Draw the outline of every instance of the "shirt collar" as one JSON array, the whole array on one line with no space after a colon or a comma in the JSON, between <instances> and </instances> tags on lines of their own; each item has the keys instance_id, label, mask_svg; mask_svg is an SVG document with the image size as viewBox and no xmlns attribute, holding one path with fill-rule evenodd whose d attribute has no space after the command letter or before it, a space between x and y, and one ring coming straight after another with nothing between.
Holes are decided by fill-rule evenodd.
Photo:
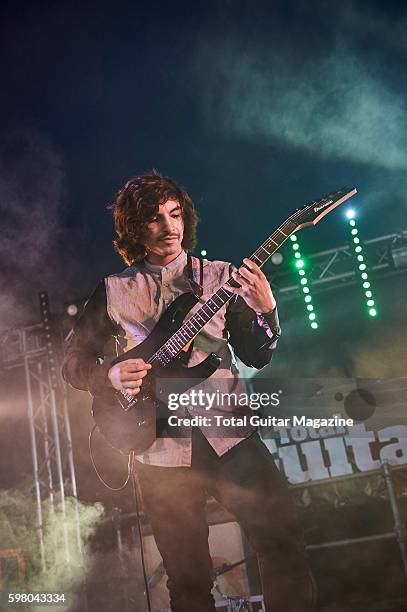
<instances>
[{"instance_id":1,"label":"shirt collar","mask_svg":"<svg viewBox=\"0 0 407 612\"><path fill-rule=\"evenodd\" d=\"M144 267L152 273L160 273L164 270L171 272L173 272L181 268L183 269L186 265L187 261L187 255L185 251L181 251L181 252L175 259L165 266L156 265L152 264L145 259L143 261Z\"/></svg>"}]
</instances>

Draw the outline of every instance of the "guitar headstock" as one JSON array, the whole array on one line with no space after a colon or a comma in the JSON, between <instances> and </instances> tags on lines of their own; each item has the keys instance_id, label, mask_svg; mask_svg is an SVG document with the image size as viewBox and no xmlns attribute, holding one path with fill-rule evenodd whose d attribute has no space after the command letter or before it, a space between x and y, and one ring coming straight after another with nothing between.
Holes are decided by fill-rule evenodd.
<instances>
[{"instance_id":1,"label":"guitar headstock","mask_svg":"<svg viewBox=\"0 0 407 612\"><path fill-rule=\"evenodd\" d=\"M343 188L328 194L320 199L304 205L304 206L296 210L291 217L291 221L295 223L296 227L295 231L304 227L311 225L315 225L327 214L336 207L357 193L357 188Z\"/></svg>"}]
</instances>

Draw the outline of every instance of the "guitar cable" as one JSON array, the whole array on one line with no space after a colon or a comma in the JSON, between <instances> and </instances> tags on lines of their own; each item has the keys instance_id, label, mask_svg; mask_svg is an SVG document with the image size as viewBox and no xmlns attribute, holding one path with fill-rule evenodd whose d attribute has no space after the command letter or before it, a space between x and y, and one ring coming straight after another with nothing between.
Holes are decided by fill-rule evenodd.
<instances>
[{"instance_id":1,"label":"guitar cable","mask_svg":"<svg viewBox=\"0 0 407 612\"><path fill-rule=\"evenodd\" d=\"M127 470L127 475L126 479L122 485L118 487L114 487L108 484L103 478L97 468L94 460L92 448L92 441L95 430L97 428L97 424L95 424L89 434L88 443L91 462L97 476L102 483L105 487L112 491L120 491L124 489L127 485L130 479L134 466L135 457L134 456L134 451L130 452L128 461Z\"/></svg>"},{"instance_id":2,"label":"guitar cable","mask_svg":"<svg viewBox=\"0 0 407 612\"><path fill-rule=\"evenodd\" d=\"M127 476L123 484L118 487L113 487L104 480L96 466L93 455L92 444L93 435L98 424L95 424L89 434L88 443L91 462L97 476L105 487L112 491L121 491L126 487L130 479L132 480L133 495L135 502L137 522L137 528L139 536L140 546L140 552L142 567L143 578L145 587L145 592L148 612L152 612L149 588L145 562L145 556L143 540L141 526L140 507L139 499L137 491L137 485L136 474L134 469L135 457L135 453L132 449L129 454L127 469Z\"/></svg>"}]
</instances>

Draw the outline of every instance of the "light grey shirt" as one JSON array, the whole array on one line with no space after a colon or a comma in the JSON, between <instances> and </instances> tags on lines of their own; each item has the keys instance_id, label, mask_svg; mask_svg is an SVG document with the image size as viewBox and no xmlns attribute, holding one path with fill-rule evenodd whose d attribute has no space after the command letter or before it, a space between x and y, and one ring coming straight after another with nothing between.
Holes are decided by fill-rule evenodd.
<instances>
[{"instance_id":1,"label":"light grey shirt","mask_svg":"<svg viewBox=\"0 0 407 612\"><path fill-rule=\"evenodd\" d=\"M121 331L118 337L120 352L129 350L141 342L148 336L166 308L178 296L191 290L187 269L187 254L183 251L178 257L166 266L153 265L146 261L128 268L119 274L105 278L108 314ZM208 381L196 388L207 389L238 393L246 391L240 380L237 366L232 349L228 343L225 317L227 305L224 305L205 326L195 339L188 366L196 365L214 351L222 360L219 368ZM142 462L163 466L189 466L191 462L191 431L187 438L158 438L148 451L137 458ZM190 312L192 316L206 300L230 278L230 264L226 262L203 260L203 294L198 303ZM216 437L207 437L218 455L222 455L253 431L253 427L247 427L245 431L239 433L239 437L227 437L219 437L219 429ZM233 407L216 406L211 408L211 416L229 411L233 414ZM195 408L190 416L209 415L204 409ZM177 417L181 414L177 409Z\"/></svg>"}]
</instances>

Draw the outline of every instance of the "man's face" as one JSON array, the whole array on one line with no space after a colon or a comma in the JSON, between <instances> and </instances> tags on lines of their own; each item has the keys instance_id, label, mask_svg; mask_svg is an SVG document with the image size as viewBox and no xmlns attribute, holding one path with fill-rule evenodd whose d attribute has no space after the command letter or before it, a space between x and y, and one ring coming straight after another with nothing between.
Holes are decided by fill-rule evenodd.
<instances>
[{"instance_id":1,"label":"man's face","mask_svg":"<svg viewBox=\"0 0 407 612\"><path fill-rule=\"evenodd\" d=\"M160 206L155 217L147 223L141 238L141 241L145 247L147 252L147 260L151 263L157 265L165 265L174 259L179 255L182 249L181 243L182 243L184 231L184 224L180 205L177 201L170 199Z\"/></svg>"}]
</instances>

